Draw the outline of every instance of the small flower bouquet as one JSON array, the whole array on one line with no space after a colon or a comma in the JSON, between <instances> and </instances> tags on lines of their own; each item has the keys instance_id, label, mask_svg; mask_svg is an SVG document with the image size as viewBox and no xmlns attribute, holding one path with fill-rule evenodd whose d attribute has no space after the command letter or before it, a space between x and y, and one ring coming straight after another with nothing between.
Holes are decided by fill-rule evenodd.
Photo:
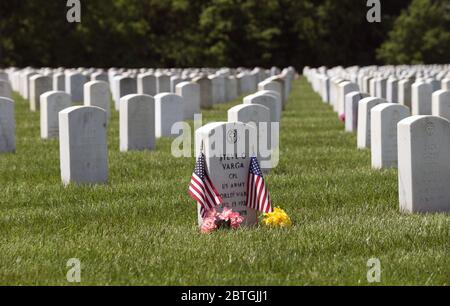
<instances>
[{"instance_id":1,"label":"small flower bouquet","mask_svg":"<svg viewBox=\"0 0 450 306\"><path fill-rule=\"evenodd\" d=\"M238 212L235 212L231 209L225 207L221 213L219 213L215 210L209 211L207 215L203 220L201 228L201 233L210 233L216 230L221 229L238 229L241 225L244 219Z\"/></svg>"},{"instance_id":2,"label":"small flower bouquet","mask_svg":"<svg viewBox=\"0 0 450 306\"><path fill-rule=\"evenodd\" d=\"M263 224L270 227L289 227L293 224L290 218L287 214L283 209L276 207L278 208L274 208L274 211L270 213L264 214Z\"/></svg>"}]
</instances>

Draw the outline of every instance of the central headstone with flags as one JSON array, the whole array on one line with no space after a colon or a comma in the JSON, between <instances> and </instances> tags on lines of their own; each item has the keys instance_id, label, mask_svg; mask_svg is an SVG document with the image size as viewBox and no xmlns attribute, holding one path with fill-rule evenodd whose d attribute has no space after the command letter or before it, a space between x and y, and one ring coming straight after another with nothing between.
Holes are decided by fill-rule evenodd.
<instances>
[{"instance_id":1,"label":"central headstone with flags","mask_svg":"<svg viewBox=\"0 0 450 306\"><path fill-rule=\"evenodd\" d=\"M190 195L198 202L198 218L200 226L208 210L215 209L220 212L225 206L240 214L245 218L243 225L253 225L257 223L257 211L268 212L272 210L270 199L258 162L254 154L256 150L256 130L253 126L239 122L218 122L208 124L198 129L195 135L197 164L189 188Z\"/></svg>"}]
</instances>

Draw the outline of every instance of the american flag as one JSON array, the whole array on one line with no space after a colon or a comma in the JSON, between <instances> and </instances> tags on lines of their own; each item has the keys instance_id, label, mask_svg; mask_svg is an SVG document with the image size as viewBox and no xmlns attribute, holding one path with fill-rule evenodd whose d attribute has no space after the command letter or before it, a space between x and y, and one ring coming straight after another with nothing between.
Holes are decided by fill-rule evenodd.
<instances>
[{"instance_id":1,"label":"american flag","mask_svg":"<svg viewBox=\"0 0 450 306\"><path fill-rule=\"evenodd\" d=\"M222 200L220 196L216 190L207 173L205 157L203 153L201 153L196 164L194 172L192 176L191 181L189 187L189 193L192 198L201 206L201 215L203 219L205 217L207 212L211 210L216 206L222 204Z\"/></svg>"},{"instance_id":2,"label":"american flag","mask_svg":"<svg viewBox=\"0 0 450 306\"><path fill-rule=\"evenodd\" d=\"M247 185L247 197L246 199L247 207L266 213L272 212L272 209L270 197L264 181L263 175L256 157L252 157L250 163L248 180Z\"/></svg>"}]
</instances>

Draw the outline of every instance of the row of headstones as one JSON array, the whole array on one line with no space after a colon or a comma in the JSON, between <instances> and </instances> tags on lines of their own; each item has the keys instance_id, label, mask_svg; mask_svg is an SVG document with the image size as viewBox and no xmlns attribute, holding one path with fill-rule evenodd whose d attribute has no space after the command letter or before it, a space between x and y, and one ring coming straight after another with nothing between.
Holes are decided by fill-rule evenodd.
<instances>
[{"instance_id":1,"label":"row of headstones","mask_svg":"<svg viewBox=\"0 0 450 306\"><path fill-rule=\"evenodd\" d=\"M371 149L371 160L373 169L398 168L400 210L410 212L433 212L450 211L450 65L433 65L433 66L389 67L374 67L357 69L351 66L347 71L340 67L328 70L322 67L318 69L305 68L304 72L316 92L320 94L324 102L332 104L334 109L345 122L345 131L357 133L357 148L362 149ZM394 74L386 78L386 71ZM360 82L353 82L355 74ZM398 77L407 75L407 78L398 80Z\"/></svg>"},{"instance_id":2,"label":"row of headstones","mask_svg":"<svg viewBox=\"0 0 450 306\"><path fill-rule=\"evenodd\" d=\"M119 110L120 98L129 94L145 94L153 96L157 94L169 92L176 93L176 86L183 82L193 82L199 84L201 89L200 102L201 106L207 108L214 104L227 102L235 99L240 95L256 91L257 84L271 76L279 75L281 71L275 67L269 70L256 67L252 70L223 68L218 70L208 69L171 69L167 70L159 69L132 69L128 70L112 68L106 71L93 69L53 69L45 68L39 69L27 68L23 69L11 68L6 70L8 77L11 81L13 90L19 92L21 96L30 101L30 109L34 111L38 110L39 97L43 93L51 90L68 92L71 96L73 101L80 102L84 100L84 84L90 81L100 81L107 82L110 86L116 110Z\"/></svg>"},{"instance_id":3,"label":"row of headstones","mask_svg":"<svg viewBox=\"0 0 450 306\"><path fill-rule=\"evenodd\" d=\"M403 66L392 75L386 77L385 72L367 71L366 68L362 68L357 72L354 71L354 67L348 68L351 73L346 70L342 72L341 68L334 68L324 72L323 67L316 69L311 69L310 73L312 77L311 82L315 91L321 95L323 101L331 104L336 112L342 117L345 113L345 95L353 91L360 91L368 94L372 96L385 99L392 103L398 103L409 107L414 115L431 114L431 101L432 93L439 90L450 90L450 76L448 73L450 67L444 66L432 66L435 70L425 70L425 72L416 69L414 74L410 72L406 73Z\"/></svg>"},{"instance_id":4,"label":"row of headstones","mask_svg":"<svg viewBox=\"0 0 450 306\"><path fill-rule=\"evenodd\" d=\"M183 109L189 99L200 94L197 85L189 83L179 85L181 95L166 93L159 94L154 97L147 95L132 94L121 98L120 106L121 140L121 151L131 150L154 149L155 143L155 137L171 136L171 128L174 123L182 121L184 117ZM40 97L40 130L42 139L59 138L59 112L73 105L70 94L59 91L44 92ZM0 97L0 152L15 152L15 134L14 101L8 97ZM97 107L103 109L106 113L108 122L109 116L110 95L107 83L100 81L93 81L85 84L86 98L83 104L87 107Z\"/></svg>"},{"instance_id":5,"label":"row of headstones","mask_svg":"<svg viewBox=\"0 0 450 306\"><path fill-rule=\"evenodd\" d=\"M81 183L103 183L108 177L107 164L106 131L108 117L108 112L100 106L109 103L110 97L107 83L103 81L92 81L85 84L85 106L72 106L71 96L65 92L55 91L45 92L40 96L41 116L41 134L42 138L60 137L60 150L62 179L65 184L72 182ZM183 120L183 111L184 97L169 93L164 93L153 96L142 94L131 94L120 98L120 146L122 151L149 149L154 148L154 136L174 136L171 130L172 124ZM0 103L0 126L2 130L1 137L6 139L4 151L11 152L15 150L14 104L10 98L1 98ZM292 69L287 69L285 74L272 77L258 84L260 89L275 89L281 105L285 87L291 90L290 83L293 78ZM183 88L191 95L195 90L188 91L187 89L196 89L199 96L199 85L190 83L185 84L181 83L177 85L183 95ZM2 151L2 142L0 142L0 151ZM279 117L280 111L274 114ZM8 129L2 127L6 125Z\"/></svg>"},{"instance_id":6,"label":"row of headstones","mask_svg":"<svg viewBox=\"0 0 450 306\"><path fill-rule=\"evenodd\" d=\"M106 72L93 69L85 70L81 68L77 70L68 70L43 68L38 70L28 68L21 70L14 68L7 69L3 76L12 80L13 88L30 101L30 109L37 112L40 108L40 95L54 89L57 98L67 101L61 97L64 90L71 95L72 101L77 102L84 100L85 105L100 107L108 111L108 119L110 115L110 104L108 82L112 94L116 111L120 109L120 99L130 94L143 94L154 96L158 93L172 92L184 98L183 107L178 109L173 119L168 121L161 120L162 124L169 126L172 121L179 118L183 110L183 119L192 120L195 114L200 112L200 108L208 108L218 102L222 102L234 99L241 93L255 92L256 88L255 83L264 80L268 83L280 78L278 68L274 67L268 71L258 68L251 70L223 68L219 70L205 69L194 69L148 70L144 69L134 70L128 70L111 68ZM4 95L0 90L0 95L10 97L12 92L11 87L3 81L0 81L5 89ZM284 98L289 88L289 82L282 94ZM51 120L44 120L43 125L51 124ZM48 133L44 132L42 138L49 138ZM49 118L45 114L48 110L44 110L44 119ZM171 95L164 99L176 99ZM61 107L65 107L65 103L61 102ZM88 79L92 79L92 81L85 83ZM207 73L215 73L208 76ZM272 77L266 79L267 75ZM167 127L162 129L167 131Z\"/></svg>"},{"instance_id":7,"label":"row of headstones","mask_svg":"<svg viewBox=\"0 0 450 306\"><path fill-rule=\"evenodd\" d=\"M151 130L147 130L148 134L154 135L156 130L156 137L171 136L171 128L174 123L186 119L192 119L194 114L200 112L199 98L201 94L199 85L191 82L184 82L177 84L176 89L177 95L168 93L164 93L156 95L154 100L150 95L139 95L137 94L124 96L126 103L119 103L119 108L123 109L121 120L123 126L128 126L127 122L135 122L136 127L129 130L146 130L140 126L144 120L148 126L153 125L153 121L145 119L137 120L141 117L146 118L155 118L155 128ZM72 103L70 95L61 91L50 91L42 94L38 104L41 109L41 135L43 139L58 137L58 113L62 110L72 105ZM87 106L96 106L105 109L109 118L110 108L110 95L107 82L102 81L92 81L84 84L84 95L85 99L84 104ZM147 138L147 141L141 141L144 135L133 141L133 136L138 134L123 132L124 140L121 144L122 150L149 149L154 148L154 137ZM290 91L290 81L284 87L284 79L292 76L288 73L285 78L280 75L268 78L259 84L259 87L263 89L275 89L283 98L285 95L285 88ZM156 105L150 109L144 109L146 105ZM10 92L6 95L10 96Z\"/></svg>"}]
</instances>

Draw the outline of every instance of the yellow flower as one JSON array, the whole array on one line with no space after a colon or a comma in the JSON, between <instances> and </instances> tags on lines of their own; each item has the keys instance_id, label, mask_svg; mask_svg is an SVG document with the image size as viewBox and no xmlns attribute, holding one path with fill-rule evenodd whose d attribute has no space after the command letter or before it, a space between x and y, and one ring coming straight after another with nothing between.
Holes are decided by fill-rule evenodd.
<instances>
[{"instance_id":1,"label":"yellow flower","mask_svg":"<svg viewBox=\"0 0 450 306\"><path fill-rule=\"evenodd\" d=\"M267 226L276 227L289 227L293 224L291 220L285 211L280 208L274 208L274 211L270 213L264 214L264 217L263 224Z\"/></svg>"}]
</instances>

